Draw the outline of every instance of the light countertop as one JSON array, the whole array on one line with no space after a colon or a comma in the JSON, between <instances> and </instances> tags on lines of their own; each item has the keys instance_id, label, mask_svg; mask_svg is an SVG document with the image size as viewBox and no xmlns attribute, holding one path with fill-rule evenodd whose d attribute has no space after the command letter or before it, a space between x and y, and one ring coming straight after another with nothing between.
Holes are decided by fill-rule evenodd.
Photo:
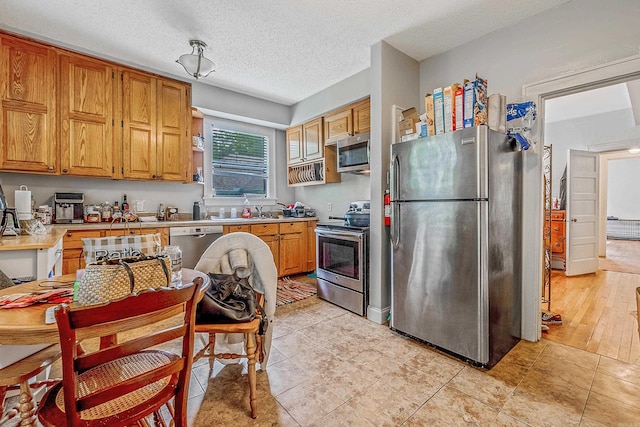
<instances>
[{"instance_id":1,"label":"light countertop","mask_svg":"<svg viewBox=\"0 0 640 427\"><path fill-rule=\"evenodd\" d=\"M66 231L66 228L57 228L53 227L48 234L37 235L3 236L0 242L0 251L19 250L49 249L55 246L63 237Z\"/></svg>"},{"instance_id":2,"label":"light countertop","mask_svg":"<svg viewBox=\"0 0 640 427\"><path fill-rule=\"evenodd\" d=\"M125 223L82 223L78 224L56 224L52 226L46 226L50 233L43 235L35 235L3 236L0 242L0 251L42 249L49 249L55 246L68 230L107 229L122 229L126 228ZM194 227L213 226L236 225L246 225L266 223L279 223L296 222L317 221L318 217L306 217L300 218L285 217L281 218L254 218L250 219L234 218L226 218L222 220L176 221L168 221L138 222L129 224L129 229L152 229L172 227L184 227L189 226Z\"/></svg>"}]
</instances>

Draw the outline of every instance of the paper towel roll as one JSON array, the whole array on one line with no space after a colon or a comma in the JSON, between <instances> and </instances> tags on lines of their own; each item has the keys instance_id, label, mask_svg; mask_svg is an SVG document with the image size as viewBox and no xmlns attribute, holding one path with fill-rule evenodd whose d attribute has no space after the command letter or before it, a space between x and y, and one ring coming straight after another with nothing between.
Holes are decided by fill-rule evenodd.
<instances>
[{"instance_id":1,"label":"paper towel roll","mask_svg":"<svg viewBox=\"0 0 640 427\"><path fill-rule=\"evenodd\" d=\"M21 185L19 190L15 190L15 207L18 214L31 214L31 191L29 191L25 185Z\"/></svg>"}]
</instances>

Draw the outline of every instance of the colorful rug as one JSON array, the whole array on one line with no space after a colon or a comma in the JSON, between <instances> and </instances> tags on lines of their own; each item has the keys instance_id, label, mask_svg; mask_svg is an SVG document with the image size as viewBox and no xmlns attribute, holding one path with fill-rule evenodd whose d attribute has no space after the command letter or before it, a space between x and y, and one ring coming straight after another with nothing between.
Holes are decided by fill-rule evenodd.
<instances>
[{"instance_id":1,"label":"colorful rug","mask_svg":"<svg viewBox=\"0 0 640 427\"><path fill-rule=\"evenodd\" d=\"M314 284L304 283L289 279L279 279L277 285L276 306L280 306L288 304L308 298L317 294L317 286Z\"/></svg>"}]
</instances>

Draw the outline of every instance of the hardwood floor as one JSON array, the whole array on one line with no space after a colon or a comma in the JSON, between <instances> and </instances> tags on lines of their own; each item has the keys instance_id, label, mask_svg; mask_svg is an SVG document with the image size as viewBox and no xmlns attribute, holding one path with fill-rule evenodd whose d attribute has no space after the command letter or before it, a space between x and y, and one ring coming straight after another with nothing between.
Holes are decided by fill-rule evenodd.
<instances>
[{"instance_id":1,"label":"hardwood floor","mask_svg":"<svg viewBox=\"0 0 640 427\"><path fill-rule=\"evenodd\" d=\"M549 331L543 332L543 338L640 366L640 341L638 327L636 297L636 290L640 285L640 241L608 241L606 266L609 270L600 270L596 273L573 277L566 277L562 271L552 270L551 313L562 315L563 325L549 325Z\"/></svg>"}]
</instances>

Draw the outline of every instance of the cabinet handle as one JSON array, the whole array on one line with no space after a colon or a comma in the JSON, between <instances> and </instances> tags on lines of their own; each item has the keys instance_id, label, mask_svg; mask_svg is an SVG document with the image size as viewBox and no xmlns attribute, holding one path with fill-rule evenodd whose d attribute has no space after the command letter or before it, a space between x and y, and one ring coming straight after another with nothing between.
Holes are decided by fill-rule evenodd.
<instances>
[{"instance_id":1,"label":"cabinet handle","mask_svg":"<svg viewBox=\"0 0 640 427\"><path fill-rule=\"evenodd\" d=\"M67 235L67 237L72 237L72 233L69 232L65 235Z\"/></svg>"},{"instance_id":2,"label":"cabinet handle","mask_svg":"<svg viewBox=\"0 0 640 427\"><path fill-rule=\"evenodd\" d=\"M68 169L65 168L61 171L64 173L68 173Z\"/></svg>"},{"instance_id":3,"label":"cabinet handle","mask_svg":"<svg viewBox=\"0 0 640 427\"><path fill-rule=\"evenodd\" d=\"M154 173L154 175L152 175L152 179L157 179L157 177Z\"/></svg>"},{"instance_id":4,"label":"cabinet handle","mask_svg":"<svg viewBox=\"0 0 640 427\"><path fill-rule=\"evenodd\" d=\"M53 171L54 169L54 167L52 166L48 166L48 168L46 168L50 171Z\"/></svg>"}]
</instances>

